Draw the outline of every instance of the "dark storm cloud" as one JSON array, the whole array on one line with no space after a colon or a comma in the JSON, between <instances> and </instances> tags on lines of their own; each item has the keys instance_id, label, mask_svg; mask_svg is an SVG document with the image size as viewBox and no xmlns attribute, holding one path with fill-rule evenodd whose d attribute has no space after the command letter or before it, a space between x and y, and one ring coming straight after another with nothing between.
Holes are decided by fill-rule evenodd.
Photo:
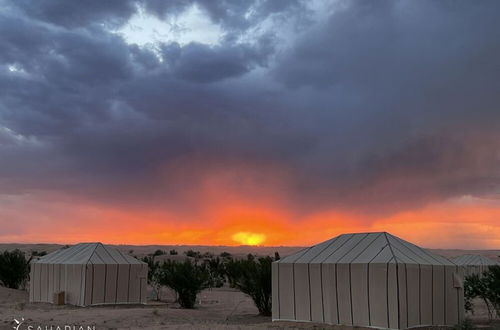
<instances>
[{"instance_id":1,"label":"dark storm cloud","mask_svg":"<svg viewBox=\"0 0 500 330\"><path fill-rule=\"evenodd\" d=\"M10 4L20 9L27 15L36 19L71 28L85 26L91 24L99 24L104 23L110 26L117 26L123 24L137 9L134 1L124 0L109 0L105 1L95 0L88 0L83 4L79 2L69 2L62 0L44 0L36 1L18 0Z\"/></svg>"},{"instance_id":2,"label":"dark storm cloud","mask_svg":"<svg viewBox=\"0 0 500 330\"><path fill-rule=\"evenodd\" d=\"M339 2L330 16L320 20L300 4L289 1L198 2L198 6L227 33L219 45L169 43L158 45L157 52L126 43L122 38L107 29L123 24L140 6L159 17L180 13L194 2L78 2L68 6L53 2L37 2L32 7L23 2L11 2L0 18L0 157L0 183L10 192L57 189L105 201L164 205L165 195L175 200L180 190L196 189L202 172L240 160L253 164L274 164L294 174L286 193L291 205L299 202L305 209L327 207L392 210L465 194L483 195L499 189L500 107L498 75L500 68L500 27L495 15L499 8L498 2L455 2L399 1L380 3L364 1ZM268 18L310 23L286 35L290 42L280 44L283 36L273 29L249 42L237 42L237 38ZM195 164L185 164L193 172L182 177L182 188L176 172L159 175L164 167L195 154Z\"/></svg>"}]
</instances>

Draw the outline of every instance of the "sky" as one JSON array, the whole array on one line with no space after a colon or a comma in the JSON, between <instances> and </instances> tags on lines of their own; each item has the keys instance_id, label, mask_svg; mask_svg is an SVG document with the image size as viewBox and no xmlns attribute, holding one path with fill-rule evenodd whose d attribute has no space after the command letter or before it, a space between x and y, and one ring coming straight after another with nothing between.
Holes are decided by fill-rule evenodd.
<instances>
[{"instance_id":1,"label":"sky","mask_svg":"<svg viewBox=\"0 0 500 330\"><path fill-rule=\"evenodd\" d=\"M61 0L0 0L0 242L40 242L73 243L87 241L130 244L311 245L347 232L387 231L428 248L499 249L500 241L500 1L412 1L190 0L94 0L69 2Z\"/></svg>"}]
</instances>

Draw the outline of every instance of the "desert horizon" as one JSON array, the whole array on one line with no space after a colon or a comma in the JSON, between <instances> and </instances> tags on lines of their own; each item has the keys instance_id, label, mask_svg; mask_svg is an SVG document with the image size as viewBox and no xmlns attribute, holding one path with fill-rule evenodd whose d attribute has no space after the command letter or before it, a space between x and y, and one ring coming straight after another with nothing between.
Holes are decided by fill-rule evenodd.
<instances>
[{"instance_id":1,"label":"desert horizon","mask_svg":"<svg viewBox=\"0 0 500 330\"><path fill-rule=\"evenodd\" d=\"M266 246L244 245L198 245L156 244L146 244L142 245L128 244L109 244L102 242L104 244L115 247L125 253L129 253L141 257L153 253L157 250L163 250L167 255L169 251L173 249L181 253L191 250L202 252L208 252L214 254L219 254L225 252L237 255L245 256L248 254L265 255L272 256L276 251L283 257L292 254L308 247L309 246ZM28 252L35 251L40 252L44 251L48 253L53 252L67 245L71 246L78 243L69 244L49 243L0 243L0 252L8 250L19 249L24 252ZM435 253L450 258L468 254L481 255L500 261L500 249L466 249L462 248L440 249L425 248ZM87 242L78 242L82 244ZM97 240L93 242L101 242Z\"/></svg>"}]
</instances>

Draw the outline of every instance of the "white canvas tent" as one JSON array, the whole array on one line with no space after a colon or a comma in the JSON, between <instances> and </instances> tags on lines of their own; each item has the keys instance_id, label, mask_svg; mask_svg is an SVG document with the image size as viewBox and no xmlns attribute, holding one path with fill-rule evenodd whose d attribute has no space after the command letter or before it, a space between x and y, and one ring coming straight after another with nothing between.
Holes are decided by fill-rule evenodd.
<instances>
[{"instance_id":1,"label":"white canvas tent","mask_svg":"<svg viewBox=\"0 0 500 330\"><path fill-rule=\"evenodd\" d=\"M432 253L387 233L371 233L344 234L291 255L273 263L272 278L273 320L310 321L324 323L399 329L423 325L454 325L463 319L464 309L461 268L445 258Z\"/></svg>"},{"instance_id":2,"label":"white canvas tent","mask_svg":"<svg viewBox=\"0 0 500 330\"><path fill-rule=\"evenodd\" d=\"M30 302L53 302L54 293L64 291L66 303L79 306L102 304L146 303L147 276L148 268L147 264L122 253L116 249L99 243L81 243L65 249L61 249L32 262L30 276Z\"/></svg>"},{"instance_id":3,"label":"white canvas tent","mask_svg":"<svg viewBox=\"0 0 500 330\"><path fill-rule=\"evenodd\" d=\"M492 259L479 255L463 255L453 259L454 262L464 268L465 275L468 276L473 274L477 274L479 275L488 270L489 267L495 265L500 266L500 263Z\"/></svg>"}]
</instances>

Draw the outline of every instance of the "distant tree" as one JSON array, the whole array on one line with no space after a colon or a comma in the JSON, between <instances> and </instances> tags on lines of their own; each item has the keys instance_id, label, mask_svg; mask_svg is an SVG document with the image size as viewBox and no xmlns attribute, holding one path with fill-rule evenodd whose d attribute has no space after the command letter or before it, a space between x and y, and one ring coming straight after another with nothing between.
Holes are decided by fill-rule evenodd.
<instances>
[{"instance_id":1,"label":"distant tree","mask_svg":"<svg viewBox=\"0 0 500 330\"><path fill-rule=\"evenodd\" d=\"M233 257L232 256L231 253L227 252L222 252L220 255L221 259L222 258L228 259Z\"/></svg>"},{"instance_id":2,"label":"distant tree","mask_svg":"<svg viewBox=\"0 0 500 330\"><path fill-rule=\"evenodd\" d=\"M170 288L176 292L177 296L177 300L181 307L186 308L194 308L196 300L197 294L209 286L209 274L206 267L203 265L198 265L187 258L184 262L179 262L168 260L162 264L161 280L161 284Z\"/></svg>"},{"instance_id":3,"label":"distant tree","mask_svg":"<svg viewBox=\"0 0 500 330\"><path fill-rule=\"evenodd\" d=\"M29 276L30 269L30 265L31 257L28 261L23 252L17 249L12 251L5 251L0 254L0 282L5 286L9 288L18 289L26 284Z\"/></svg>"},{"instance_id":4,"label":"distant tree","mask_svg":"<svg viewBox=\"0 0 500 330\"><path fill-rule=\"evenodd\" d=\"M197 260L201 259L202 257L201 253L199 251L189 250L187 251L185 251L185 255L189 257L195 258Z\"/></svg>"},{"instance_id":5,"label":"distant tree","mask_svg":"<svg viewBox=\"0 0 500 330\"><path fill-rule=\"evenodd\" d=\"M274 259L275 261L280 260L280 255L278 251L277 252L276 250Z\"/></svg>"},{"instance_id":6,"label":"distant tree","mask_svg":"<svg viewBox=\"0 0 500 330\"><path fill-rule=\"evenodd\" d=\"M41 257L46 255L48 253L45 251L38 252L37 250L33 250L31 253L31 256L34 257Z\"/></svg>"},{"instance_id":7,"label":"distant tree","mask_svg":"<svg viewBox=\"0 0 500 330\"><path fill-rule=\"evenodd\" d=\"M129 255L131 255L135 252L133 251L135 250L131 249L128 251Z\"/></svg>"},{"instance_id":8,"label":"distant tree","mask_svg":"<svg viewBox=\"0 0 500 330\"><path fill-rule=\"evenodd\" d=\"M163 255L166 253L162 250L159 249L157 250L152 254L154 256L158 256Z\"/></svg>"},{"instance_id":9,"label":"distant tree","mask_svg":"<svg viewBox=\"0 0 500 330\"><path fill-rule=\"evenodd\" d=\"M173 249L169 251L169 254L172 255L178 255L178 252L174 249Z\"/></svg>"},{"instance_id":10,"label":"distant tree","mask_svg":"<svg viewBox=\"0 0 500 330\"><path fill-rule=\"evenodd\" d=\"M202 256L202 258L206 259L210 259L213 258L213 254L209 252L205 252Z\"/></svg>"},{"instance_id":11,"label":"distant tree","mask_svg":"<svg viewBox=\"0 0 500 330\"><path fill-rule=\"evenodd\" d=\"M271 267L273 260L271 257L261 257L256 259L253 255L249 254L246 260L230 260L226 265L226 273L230 286L238 289L251 297L259 311L259 314L268 316L271 315L272 293L272 278Z\"/></svg>"}]
</instances>

